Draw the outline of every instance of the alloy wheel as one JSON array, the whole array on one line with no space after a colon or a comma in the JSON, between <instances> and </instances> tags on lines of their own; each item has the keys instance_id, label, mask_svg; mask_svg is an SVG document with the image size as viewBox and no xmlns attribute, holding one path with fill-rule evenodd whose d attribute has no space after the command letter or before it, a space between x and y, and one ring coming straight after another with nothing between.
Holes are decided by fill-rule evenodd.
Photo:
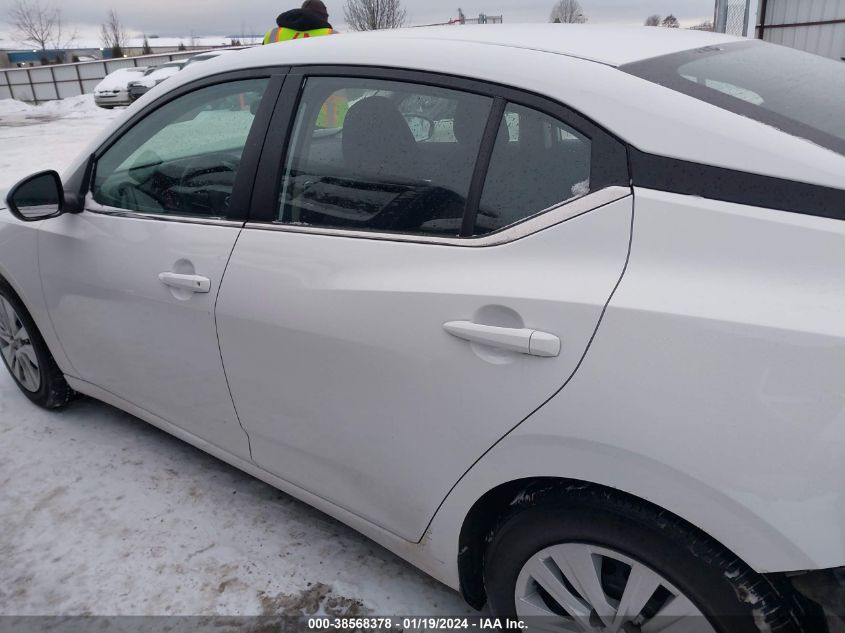
<instances>
[{"instance_id":1,"label":"alloy wheel","mask_svg":"<svg viewBox=\"0 0 845 633\"><path fill-rule=\"evenodd\" d=\"M523 566L518 576L515 591L516 614L534 630L583 633L594 632L617 633L715 633L714 629L692 601L659 573L639 562L611 549L584 543L562 543L545 548L531 557Z\"/></svg>"},{"instance_id":2,"label":"alloy wheel","mask_svg":"<svg viewBox=\"0 0 845 633\"><path fill-rule=\"evenodd\" d=\"M41 374L36 353L31 341L30 336L14 308L4 297L0 296L0 355L13 375L26 390L33 393L37 392L41 384Z\"/></svg>"}]
</instances>

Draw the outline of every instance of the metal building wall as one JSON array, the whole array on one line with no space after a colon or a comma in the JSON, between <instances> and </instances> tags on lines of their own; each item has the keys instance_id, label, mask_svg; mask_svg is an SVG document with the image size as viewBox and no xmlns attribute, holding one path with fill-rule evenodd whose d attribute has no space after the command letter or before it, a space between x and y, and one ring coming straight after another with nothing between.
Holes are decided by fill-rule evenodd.
<instances>
[{"instance_id":1,"label":"metal building wall","mask_svg":"<svg viewBox=\"0 0 845 633\"><path fill-rule=\"evenodd\" d=\"M759 10L757 36L767 41L788 46L831 58L845 60L845 0L759 0Z\"/></svg>"}]
</instances>

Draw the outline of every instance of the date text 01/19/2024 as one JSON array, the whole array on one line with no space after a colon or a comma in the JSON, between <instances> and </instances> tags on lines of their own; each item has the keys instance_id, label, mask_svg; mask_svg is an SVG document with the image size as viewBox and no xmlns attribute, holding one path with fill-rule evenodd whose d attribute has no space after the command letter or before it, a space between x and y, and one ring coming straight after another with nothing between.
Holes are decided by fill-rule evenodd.
<instances>
[{"instance_id":1,"label":"date text 01/19/2024","mask_svg":"<svg viewBox=\"0 0 845 633\"><path fill-rule=\"evenodd\" d=\"M524 621L493 618L485 618L409 617L404 618L388 617L367 617L345 618L312 617L308 619L308 630L335 630L368 631L398 629L405 631L452 630L523 630L527 627Z\"/></svg>"}]
</instances>

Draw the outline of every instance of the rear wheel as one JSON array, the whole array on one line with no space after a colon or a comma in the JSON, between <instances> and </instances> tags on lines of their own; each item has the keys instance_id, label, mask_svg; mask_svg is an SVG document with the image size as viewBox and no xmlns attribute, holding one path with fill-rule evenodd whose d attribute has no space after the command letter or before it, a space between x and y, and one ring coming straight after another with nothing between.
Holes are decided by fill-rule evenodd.
<instances>
[{"instance_id":1,"label":"rear wheel","mask_svg":"<svg viewBox=\"0 0 845 633\"><path fill-rule=\"evenodd\" d=\"M771 584L714 541L667 513L615 494L588 488L520 511L501 523L485 553L484 578L490 608L497 617L525 620L531 628L575 632L751 633L767 631L782 633L800 631L789 597L779 595Z\"/></svg>"},{"instance_id":2,"label":"rear wheel","mask_svg":"<svg viewBox=\"0 0 845 633\"><path fill-rule=\"evenodd\" d=\"M63 374L56 364L33 320L14 292L5 284L0 281L0 356L17 385L26 396L35 403L46 408L58 408L68 403L75 394L65 380Z\"/></svg>"}]
</instances>

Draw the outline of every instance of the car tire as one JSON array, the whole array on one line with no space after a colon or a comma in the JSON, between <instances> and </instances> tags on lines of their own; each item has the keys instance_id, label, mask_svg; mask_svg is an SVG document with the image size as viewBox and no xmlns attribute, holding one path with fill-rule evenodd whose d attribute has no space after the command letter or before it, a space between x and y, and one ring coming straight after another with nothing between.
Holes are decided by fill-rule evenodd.
<instances>
[{"instance_id":1,"label":"car tire","mask_svg":"<svg viewBox=\"0 0 845 633\"><path fill-rule=\"evenodd\" d=\"M0 282L0 356L20 390L34 403L44 408L55 409L63 407L76 397L76 393L68 385L31 316L14 291L4 282ZM37 379L33 377L33 365L37 373ZM21 368L23 362L29 363L25 368ZM9 344L11 339L15 339L14 345ZM34 355L34 363L29 360ZM17 359L13 361L15 354Z\"/></svg>"},{"instance_id":2,"label":"car tire","mask_svg":"<svg viewBox=\"0 0 845 633\"><path fill-rule=\"evenodd\" d=\"M690 525L660 509L602 488L587 486L578 490L552 494L504 519L493 534L484 556L483 579L490 609L495 617L527 620L530 627L531 615L547 613L561 625L580 608L581 625L588 631L603 628L597 611L604 610L604 618L614 618L628 584L643 588L639 595L652 597L629 603L638 605L622 619L639 618L617 630L637 630L656 615L656 627L661 631L673 609L693 613L677 631L714 631L718 633L802 632L799 601L781 587L777 588L720 545ZM546 588L556 592L557 600ZM570 622L576 631L579 623Z\"/></svg>"}]
</instances>

